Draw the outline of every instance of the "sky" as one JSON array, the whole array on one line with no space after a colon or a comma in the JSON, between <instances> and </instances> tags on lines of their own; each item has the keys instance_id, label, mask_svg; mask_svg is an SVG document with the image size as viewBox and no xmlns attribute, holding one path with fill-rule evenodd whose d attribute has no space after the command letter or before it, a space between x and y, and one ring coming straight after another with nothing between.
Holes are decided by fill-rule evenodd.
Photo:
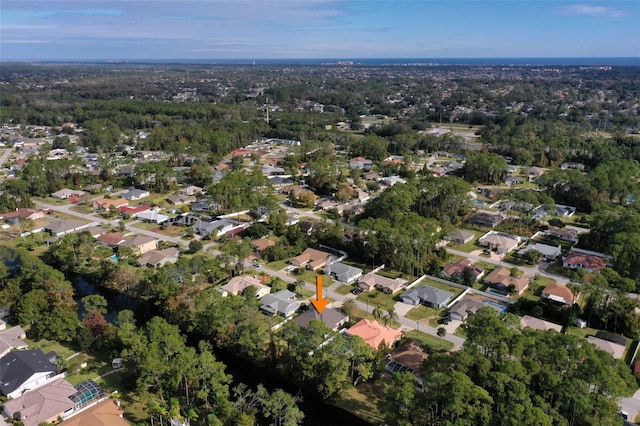
<instances>
[{"instance_id":1,"label":"sky","mask_svg":"<svg viewBox=\"0 0 640 426\"><path fill-rule=\"evenodd\" d=\"M107 1L85 0L1 0L0 5L0 61L39 60L85 60L238 59L319 58L507 58L530 57L640 57L640 0L569 1L563 0L411 0L287 0L111 0Z\"/></svg>"}]
</instances>

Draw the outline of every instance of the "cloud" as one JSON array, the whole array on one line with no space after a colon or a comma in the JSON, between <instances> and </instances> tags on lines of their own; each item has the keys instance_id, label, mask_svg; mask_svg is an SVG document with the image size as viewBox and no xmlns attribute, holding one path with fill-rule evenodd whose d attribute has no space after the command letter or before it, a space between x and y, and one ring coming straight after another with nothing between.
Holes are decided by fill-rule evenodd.
<instances>
[{"instance_id":1,"label":"cloud","mask_svg":"<svg viewBox=\"0 0 640 426\"><path fill-rule=\"evenodd\" d=\"M611 19L616 18L622 18L628 15L623 10L610 7L579 4L575 5L568 5L559 9L559 13L565 15L577 15L588 16Z\"/></svg>"}]
</instances>

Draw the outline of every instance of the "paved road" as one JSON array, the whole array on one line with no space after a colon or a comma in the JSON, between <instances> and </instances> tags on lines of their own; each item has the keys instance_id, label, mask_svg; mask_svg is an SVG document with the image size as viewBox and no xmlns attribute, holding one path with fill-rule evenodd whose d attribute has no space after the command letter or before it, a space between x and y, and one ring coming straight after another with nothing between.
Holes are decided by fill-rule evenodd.
<instances>
[{"instance_id":1,"label":"paved road","mask_svg":"<svg viewBox=\"0 0 640 426\"><path fill-rule=\"evenodd\" d=\"M314 212L300 209L289 206L286 201L280 203L280 206L288 213L293 213L297 215L301 218L305 217L312 218L318 221L326 221L332 223L335 221L319 215Z\"/></svg>"},{"instance_id":2,"label":"paved road","mask_svg":"<svg viewBox=\"0 0 640 426\"><path fill-rule=\"evenodd\" d=\"M540 264L534 267L516 266L521 270L526 274L533 276L538 275L547 277L556 280L559 284L566 285L571 281L568 278L546 272ZM479 261L497 265L511 267L516 265L509 264L495 259L486 257L473 253L468 253L448 248L446 252L467 258L475 262Z\"/></svg>"},{"instance_id":3,"label":"paved road","mask_svg":"<svg viewBox=\"0 0 640 426\"><path fill-rule=\"evenodd\" d=\"M119 220L106 219L98 215L92 215L81 213L71 210L72 204L58 205L54 205L36 201L35 203L38 207L51 210L68 215L81 219L93 222L97 222L115 227L119 226ZM142 222L138 221L132 221L125 224L125 229L130 232L138 234L150 236L162 240L171 242L184 247L185 241L180 237L174 237L168 236L148 230L143 229L133 226Z\"/></svg>"},{"instance_id":4,"label":"paved road","mask_svg":"<svg viewBox=\"0 0 640 426\"><path fill-rule=\"evenodd\" d=\"M4 149L6 150L2 150L2 156L0 156L0 169L6 163L13 150L11 149Z\"/></svg>"}]
</instances>

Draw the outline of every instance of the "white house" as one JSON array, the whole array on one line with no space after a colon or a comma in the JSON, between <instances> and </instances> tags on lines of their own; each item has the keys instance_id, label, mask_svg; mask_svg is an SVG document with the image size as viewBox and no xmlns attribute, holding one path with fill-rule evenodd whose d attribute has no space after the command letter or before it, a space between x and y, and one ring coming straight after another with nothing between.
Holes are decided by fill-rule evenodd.
<instances>
[{"instance_id":1,"label":"white house","mask_svg":"<svg viewBox=\"0 0 640 426\"><path fill-rule=\"evenodd\" d=\"M39 350L24 350L10 352L0 359L0 393L10 398L16 398L26 392L44 385L56 378L59 373L59 369L50 361L56 356L54 352L45 355Z\"/></svg>"}]
</instances>

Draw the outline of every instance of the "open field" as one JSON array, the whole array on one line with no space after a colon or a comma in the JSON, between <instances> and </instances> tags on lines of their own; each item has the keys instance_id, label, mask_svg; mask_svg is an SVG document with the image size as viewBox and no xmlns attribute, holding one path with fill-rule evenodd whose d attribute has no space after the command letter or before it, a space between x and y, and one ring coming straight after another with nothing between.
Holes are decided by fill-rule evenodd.
<instances>
[{"instance_id":1,"label":"open field","mask_svg":"<svg viewBox=\"0 0 640 426\"><path fill-rule=\"evenodd\" d=\"M335 401L335 405L357 416L374 425L384 424L384 413L385 411L382 397L385 393L387 386L387 379L384 377L374 382L366 382L359 385L355 388L351 388L343 391L340 398Z\"/></svg>"}]
</instances>

